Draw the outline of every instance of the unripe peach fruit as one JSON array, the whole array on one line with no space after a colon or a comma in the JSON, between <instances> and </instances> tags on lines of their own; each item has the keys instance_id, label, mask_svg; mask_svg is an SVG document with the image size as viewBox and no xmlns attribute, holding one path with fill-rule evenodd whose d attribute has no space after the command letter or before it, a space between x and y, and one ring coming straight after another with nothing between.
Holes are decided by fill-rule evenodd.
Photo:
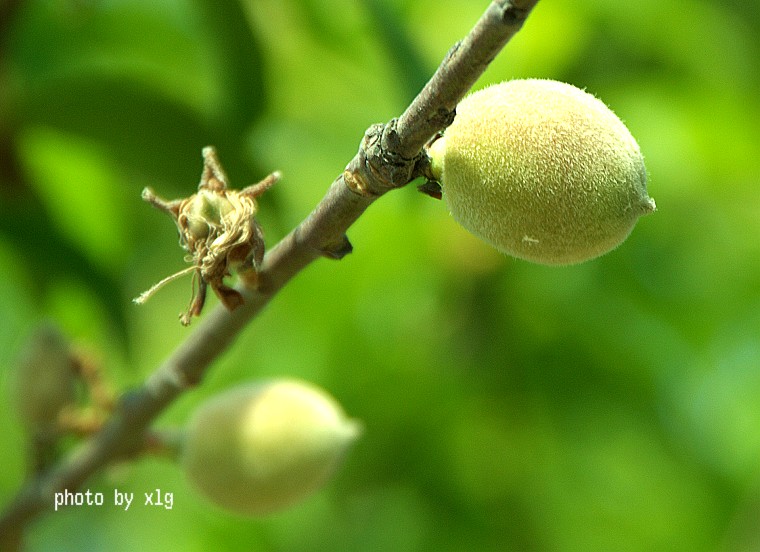
<instances>
[{"instance_id":1,"label":"unripe peach fruit","mask_svg":"<svg viewBox=\"0 0 760 552\"><path fill-rule=\"evenodd\" d=\"M240 386L224 392L202 404L194 414L188 426L181 454L181 464L187 476L203 495L225 509L244 515L260 516L274 513L300 501L323 485L334 472L348 447L359 435L359 425L346 417L338 403L322 389L298 380L282 379Z\"/></svg>"},{"instance_id":2,"label":"unripe peach fruit","mask_svg":"<svg viewBox=\"0 0 760 552\"><path fill-rule=\"evenodd\" d=\"M442 136L428 148L433 173L440 181L451 215L465 228L504 253L541 264L564 265L582 262L606 253L624 241L640 216L654 211L655 203L647 194L647 175L639 146L621 120L596 97L571 85L549 80L530 79L508 81L474 92L459 104L455 119Z\"/></svg>"}]
</instances>

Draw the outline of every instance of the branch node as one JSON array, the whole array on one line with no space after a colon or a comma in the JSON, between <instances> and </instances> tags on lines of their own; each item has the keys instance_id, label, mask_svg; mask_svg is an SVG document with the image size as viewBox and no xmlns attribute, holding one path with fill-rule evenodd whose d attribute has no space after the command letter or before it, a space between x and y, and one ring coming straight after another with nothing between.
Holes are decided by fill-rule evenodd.
<instances>
[{"instance_id":1,"label":"branch node","mask_svg":"<svg viewBox=\"0 0 760 552\"><path fill-rule=\"evenodd\" d=\"M413 179L414 167L420 156L420 151L411 159L398 153L402 148L402 139L397 129L398 119L393 119L386 124L376 124L367 129L358 152L358 169L352 171L352 177L357 180L364 195L379 196L392 189L403 187ZM352 183L347 182L351 188Z\"/></svg>"}]
</instances>

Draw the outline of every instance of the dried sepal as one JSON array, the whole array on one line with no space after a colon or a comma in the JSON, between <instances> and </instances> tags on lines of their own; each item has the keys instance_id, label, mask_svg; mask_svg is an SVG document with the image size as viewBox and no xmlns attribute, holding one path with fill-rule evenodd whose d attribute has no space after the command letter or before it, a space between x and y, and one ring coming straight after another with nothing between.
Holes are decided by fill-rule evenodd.
<instances>
[{"instance_id":1,"label":"dried sepal","mask_svg":"<svg viewBox=\"0 0 760 552\"><path fill-rule=\"evenodd\" d=\"M256 199L280 179L280 172L274 172L258 183L239 191L230 189L227 177L212 146L203 149L204 167L197 193L187 198L169 201L160 198L148 187L142 192L143 199L171 216L174 220L180 234L180 244L189 254L185 259L193 265L162 280L135 299L135 303L142 303L165 284L186 274L193 273L193 290L190 304L187 310L179 316L182 325L189 325L192 317L200 314L205 302L207 285L211 288L228 309L233 310L244 302L239 292L225 284L224 279L234 271L247 274L246 282L256 281L251 275L257 273L263 260L265 248L262 229L255 217L257 210Z\"/></svg>"}]
</instances>

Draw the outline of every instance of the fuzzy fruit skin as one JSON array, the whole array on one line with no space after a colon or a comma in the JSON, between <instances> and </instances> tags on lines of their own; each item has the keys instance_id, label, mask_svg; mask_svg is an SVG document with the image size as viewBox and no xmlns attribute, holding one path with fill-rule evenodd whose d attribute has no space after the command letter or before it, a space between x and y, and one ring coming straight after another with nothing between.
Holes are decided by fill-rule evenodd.
<instances>
[{"instance_id":1,"label":"fuzzy fruit skin","mask_svg":"<svg viewBox=\"0 0 760 552\"><path fill-rule=\"evenodd\" d=\"M653 211L656 203L647 195L645 166L637 143L620 119L597 98L571 85L551 80L530 79L508 81L474 92L460 103L453 123L429 149L433 171L440 180L451 215L466 229L503 252L522 259L546 265L565 265L579 263L606 253L624 241L640 216Z\"/></svg>"},{"instance_id":2,"label":"fuzzy fruit skin","mask_svg":"<svg viewBox=\"0 0 760 552\"><path fill-rule=\"evenodd\" d=\"M323 485L335 471L348 447L360 435L359 424L346 418L338 403L324 391L308 383L290 379L281 379L239 386L210 399L199 407L188 425L181 457L182 467L192 483L211 501L232 512L250 516L264 516L286 508L302 500Z\"/></svg>"}]
</instances>

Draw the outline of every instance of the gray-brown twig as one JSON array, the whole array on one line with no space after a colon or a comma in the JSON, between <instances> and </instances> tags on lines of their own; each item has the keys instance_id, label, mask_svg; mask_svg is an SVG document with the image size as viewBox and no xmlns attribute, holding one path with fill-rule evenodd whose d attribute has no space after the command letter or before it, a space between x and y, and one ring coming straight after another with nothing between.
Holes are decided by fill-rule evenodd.
<instances>
[{"instance_id":1,"label":"gray-brown twig","mask_svg":"<svg viewBox=\"0 0 760 552\"><path fill-rule=\"evenodd\" d=\"M375 200L388 191L406 185L425 171L422 149L432 136L446 127L453 119L456 105L502 48L519 29L538 0L500 0L492 3L467 36L452 48L427 84L402 115L386 124L374 125L367 130L358 152L328 190L325 196L305 220L268 252L258 273L256 288L239 287L245 304L231 311L221 305L207 315L187 338L141 387L122 396L112 416L100 431L82 444L58 465L25 484L0 519L0 546L3 550L14 549L24 526L39 513L52 509L54 492L77 489L89 477L111 462L138 454L143 448L146 431L154 418L187 388L199 382L214 359L232 343L241 330L291 278L320 256L339 259L351 251L345 232Z\"/></svg>"}]
</instances>

